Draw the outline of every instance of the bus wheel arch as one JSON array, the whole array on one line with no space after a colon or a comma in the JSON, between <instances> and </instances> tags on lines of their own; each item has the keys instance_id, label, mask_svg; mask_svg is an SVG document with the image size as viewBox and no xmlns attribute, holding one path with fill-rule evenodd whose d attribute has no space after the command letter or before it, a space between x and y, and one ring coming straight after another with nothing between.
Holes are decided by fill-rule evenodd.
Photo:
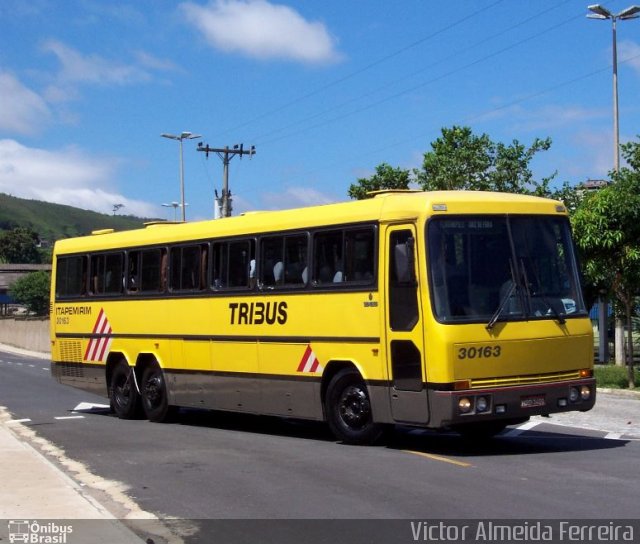
<instances>
[{"instance_id":1,"label":"bus wheel arch","mask_svg":"<svg viewBox=\"0 0 640 544\"><path fill-rule=\"evenodd\" d=\"M123 354L118 352L111 352L107 358L106 371L106 378L111 408L120 419L136 419L140 413L140 396L137 385L137 377L135 372L135 368L131 367Z\"/></svg>"},{"instance_id":2,"label":"bus wheel arch","mask_svg":"<svg viewBox=\"0 0 640 544\"><path fill-rule=\"evenodd\" d=\"M384 426L373 422L373 415L369 390L360 372L352 362L346 361L341 361L328 364L323 376L322 387L322 396L325 418L333 434L345 444L369 445L375 443L383 434Z\"/></svg>"},{"instance_id":3,"label":"bus wheel arch","mask_svg":"<svg viewBox=\"0 0 640 544\"><path fill-rule=\"evenodd\" d=\"M176 407L169 404L169 391L166 379L166 375L154 354L144 353L139 355L136 364L136 372L139 378L140 395L142 407L147 418L152 422L165 422L171 420L177 409Z\"/></svg>"}]
</instances>

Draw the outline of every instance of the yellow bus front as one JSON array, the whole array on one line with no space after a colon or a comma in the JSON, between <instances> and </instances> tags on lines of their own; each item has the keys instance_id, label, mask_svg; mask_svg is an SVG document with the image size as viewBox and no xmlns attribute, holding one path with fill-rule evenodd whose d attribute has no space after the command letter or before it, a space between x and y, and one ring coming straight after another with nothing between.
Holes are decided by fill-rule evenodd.
<instances>
[{"instance_id":1,"label":"yellow bus front","mask_svg":"<svg viewBox=\"0 0 640 544\"><path fill-rule=\"evenodd\" d=\"M429 427L451 426L464 430L485 428L498 430L505 425L524 421L531 416L573 410L588 411L595 403L595 383L592 376L593 358L592 330L581 292L578 269L567 216L561 206L554 206L555 213L548 213L549 201L541 201L541 205L517 208L515 213L455 213L455 205L446 208L446 213L435 214L426 221L423 255L426 261L423 296L425 370L429 394Z\"/></svg>"}]
</instances>

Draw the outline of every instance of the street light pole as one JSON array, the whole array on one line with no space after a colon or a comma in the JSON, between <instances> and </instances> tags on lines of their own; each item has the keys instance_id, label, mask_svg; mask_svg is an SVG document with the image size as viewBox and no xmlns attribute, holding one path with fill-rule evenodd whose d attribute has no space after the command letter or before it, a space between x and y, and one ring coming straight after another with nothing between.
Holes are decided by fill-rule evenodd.
<instances>
[{"instance_id":1,"label":"street light pole","mask_svg":"<svg viewBox=\"0 0 640 544\"><path fill-rule=\"evenodd\" d=\"M182 222L186 222L185 197L184 171L183 154L183 140L188 139L194 139L202 136L198 134L192 134L191 132L183 131L180 135L176 135L165 133L160 134L163 137L179 141L179 155L180 177L181 209Z\"/></svg>"},{"instance_id":2,"label":"street light pole","mask_svg":"<svg viewBox=\"0 0 640 544\"><path fill-rule=\"evenodd\" d=\"M637 18L640 11L640 6L633 5L616 14L614 14L604 7L599 4L589 5L588 8L592 13L587 15L588 18L605 20L610 18L612 22L613 58L613 106L614 128L614 171L618 173L620 164L619 139L619 121L618 98L617 56L617 47L616 24L617 20L627 20Z\"/></svg>"},{"instance_id":3,"label":"street light pole","mask_svg":"<svg viewBox=\"0 0 640 544\"><path fill-rule=\"evenodd\" d=\"M633 5L615 14L599 4L588 5L588 9L593 13L587 15L588 18L606 20L611 18L612 24L613 56L613 98L614 138L614 171L619 173L620 163L619 138L618 82L617 73L617 45L616 24L617 20L625 20L637 18L640 11L640 6ZM599 302L599 359L601 363L608 362L607 307L604 300L601 296ZM620 320L616 318L615 337L615 352L616 364L624 365L624 329Z\"/></svg>"},{"instance_id":4,"label":"street light pole","mask_svg":"<svg viewBox=\"0 0 640 544\"><path fill-rule=\"evenodd\" d=\"M181 207L183 206L179 203L175 201L174 201L170 203L163 203L162 206L165 207L173 207L174 211L174 221L178 220L176 216L177 212L177 208ZM185 206L189 205L185 202Z\"/></svg>"}]
</instances>

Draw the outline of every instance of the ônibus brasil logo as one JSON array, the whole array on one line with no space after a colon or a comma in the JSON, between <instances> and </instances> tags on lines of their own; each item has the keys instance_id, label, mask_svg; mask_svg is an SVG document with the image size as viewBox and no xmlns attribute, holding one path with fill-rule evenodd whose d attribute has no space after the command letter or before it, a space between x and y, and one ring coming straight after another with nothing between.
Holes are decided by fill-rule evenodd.
<instances>
[{"instance_id":1,"label":"\u00f4nibus brasil logo","mask_svg":"<svg viewBox=\"0 0 640 544\"><path fill-rule=\"evenodd\" d=\"M68 544L67 536L73 532L72 525L64 525L52 522L41 523L37 521L21 520L11 520L8 522L9 540L11 544L18 542L33 544Z\"/></svg>"}]
</instances>

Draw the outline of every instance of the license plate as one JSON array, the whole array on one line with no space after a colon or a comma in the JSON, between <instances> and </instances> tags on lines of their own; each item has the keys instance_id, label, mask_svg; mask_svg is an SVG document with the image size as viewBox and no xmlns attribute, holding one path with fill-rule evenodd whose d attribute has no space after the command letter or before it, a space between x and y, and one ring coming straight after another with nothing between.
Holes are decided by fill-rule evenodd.
<instances>
[{"instance_id":1,"label":"license plate","mask_svg":"<svg viewBox=\"0 0 640 544\"><path fill-rule=\"evenodd\" d=\"M527 408L540 407L545 405L545 395L537 395L535 396L521 397L521 408Z\"/></svg>"}]
</instances>

